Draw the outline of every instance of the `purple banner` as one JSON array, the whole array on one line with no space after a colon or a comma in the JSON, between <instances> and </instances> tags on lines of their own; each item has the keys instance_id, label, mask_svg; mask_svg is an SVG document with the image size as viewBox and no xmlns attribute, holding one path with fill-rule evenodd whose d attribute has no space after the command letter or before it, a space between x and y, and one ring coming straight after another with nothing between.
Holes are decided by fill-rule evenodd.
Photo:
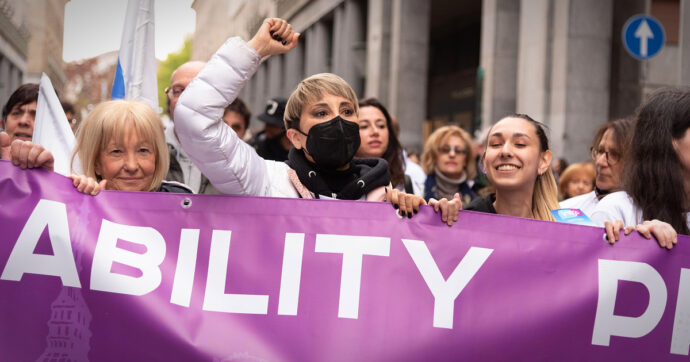
<instances>
[{"instance_id":1,"label":"purple banner","mask_svg":"<svg viewBox=\"0 0 690 362\"><path fill-rule=\"evenodd\" d=\"M94 197L77 193L68 178L43 170L25 171L0 160L0 360L15 361L53 360L134 361L426 360L687 360L690 343L690 238L682 236L673 251L662 250L654 241L631 235L612 247L602 240L603 229L462 211L456 225L448 228L428 206L411 220L398 218L389 204L381 203L105 191Z\"/></svg>"}]
</instances>

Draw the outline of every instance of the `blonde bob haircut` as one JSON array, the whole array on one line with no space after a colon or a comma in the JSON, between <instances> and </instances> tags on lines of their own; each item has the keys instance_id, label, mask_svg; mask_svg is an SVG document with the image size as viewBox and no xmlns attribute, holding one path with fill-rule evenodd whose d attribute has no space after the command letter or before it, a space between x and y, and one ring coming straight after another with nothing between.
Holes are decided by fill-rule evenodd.
<instances>
[{"instance_id":1,"label":"blonde bob haircut","mask_svg":"<svg viewBox=\"0 0 690 362\"><path fill-rule=\"evenodd\" d=\"M437 162L439 149L445 141L454 136L462 139L465 145L467 151L465 160L466 160L465 170L468 181L474 179L477 174L476 162L474 153L472 147L472 140L468 132L457 126L453 125L448 125L436 129L428 138L424 146L424 150L422 155L421 164L426 174L428 175L433 173Z\"/></svg>"},{"instance_id":2,"label":"blonde bob haircut","mask_svg":"<svg viewBox=\"0 0 690 362\"><path fill-rule=\"evenodd\" d=\"M102 152L112 139L119 143L124 143L127 127L134 126L140 139L146 140L151 143L156 160L155 170L151 184L146 191L152 191L159 188L169 168L169 156L161 120L152 108L144 103L134 101L114 100L101 103L94 108L80 125L76 137L76 146L72 156L72 164L75 157L79 157L84 175L100 181L101 177L95 173L96 165Z\"/></svg>"},{"instance_id":3,"label":"blonde bob haircut","mask_svg":"<svg viewBox=\"0 0 690 362\"><path fill-rule=\"evenodd\" d=\"M301 81L288 99L284 116L284 121L286 129L299 129L302 110L307 104L315 102L321 99L327 94L343 97L351 102L354 106L356 115L358 116L359 107L357 98L354 91L347 82L337 75L330 73L319 73L311 76Z\"/></svg>"},{"instance_id":4,"label":"blonde bob haircut","mask_svg":"<svg viewBox=\"0 0 690 362\"><path fill-rule=\"evenodd\" d=\"M593 188L596 180L595 167L591 162L582 162L573 164L567 167L561 175L559 181L558 187L561 197L565 199L575 196L573 195L567 195L568 184L574 179L580 177L586 180L589 180Z\"/></svg>"}]
</instances>

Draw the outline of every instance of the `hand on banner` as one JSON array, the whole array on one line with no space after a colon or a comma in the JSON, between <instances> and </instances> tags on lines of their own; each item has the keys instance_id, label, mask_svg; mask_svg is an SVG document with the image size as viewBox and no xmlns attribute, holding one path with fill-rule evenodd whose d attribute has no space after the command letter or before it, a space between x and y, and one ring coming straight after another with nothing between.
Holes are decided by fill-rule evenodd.
<instances>
[{"instance_id":1,"label":"hand on banner","mask_svg":"<svg viewBox=\"0 0 690 362\"><path fill-rule=\"evenodd\" d=\"M14 165L23 169L32 168L44 168L53 171L54 159L52 154L42 146L28 141L16 140L10 144L10 157Z\"/></svg>"},{"instance_id":2,"label":"hand on banner","mask_svg":"<svg viewBox=\"0 0 690 362\"><path fill-rule=\"evenodd\" d=\"M276 18L266 18L256 34L248 43L253 48L256 50L260 57L285 53L297 46L300 34L292 31L292 26L282 19Z\"/></svg>"},{"instance_id":3,"label":"hand on banner","mask_svg":"<svg viewBox=\"0 0 690 362\"><path fill-rule=\"evenodd\" d=\"M77 192L78 191L85 194L89 194L94 196L98 194L101 190L105 190L105 188L107 181L105 179L99 182L93 178L82 175L70 175L69 178L73 180L73 185L77 188Z\"/></svg>"},{"instance_id":4,"label":"hand on banner","mask_svg":"<svg viewBox=\"0 0 690 362\"><path fill-rule=\"evenodd\" d=\"M430 199L428 205L433 206L435 212L441 211L442 220L450 226L459 219L458 218L459 212L462 208L462 202L459 193L455 193L453 200L448 200L445 198L440 199L442 200Z\"/></svg>"},{"instance_id":5,"label":"hand on banner","mask_svg":"<svg viewBox=\"0 0 690 362\"><path fill-rule=\"evenodd\" d=\"M417 214L419 210L420 205L427 205L423 198L412 194L405 193L393 188L385 187L386 193L384 200L391 202L394 208L399 210L399 216L412 218L413 214Z\"/></svg>"},{"instance_id":6,"label":"hand on banner","mask_svg":"<svg viewBox=\"0 0 690 362\"><path fill-rule=\"evenodd\" d=\"M677 233L670 224L655 219L653 220L645 220L642 224L638 224L635 228L641 235L647 239L651 239L652 235L656 239L661 248L672 249L675 244L677 244L678 238Z\"/></svg>"},{"instance_id":7,"label":"hand on banner","mask_svg":"<svg viewBox=\"0 0 690 362\"><path fill-rule=\"evenodd\" d=\"M11 156L10 147L10 139L9 135L5 132L0 132L0 159L6 160L10 160Z\"/></svg>"},{"instance_id":8,"label":"hand on banner","mask_svg":"<svg viewBox=\"0 0 690 362\"><path fill-rule=\"evenodd\" d=\"M612 246L616 242L620 240L620 230L624 230L624 235L628 235L635 229L633 226L629 226L625 227L622 220L616 220L615 222L605 221L605 227L607 240Z\"/></svg>"}]
</instances>

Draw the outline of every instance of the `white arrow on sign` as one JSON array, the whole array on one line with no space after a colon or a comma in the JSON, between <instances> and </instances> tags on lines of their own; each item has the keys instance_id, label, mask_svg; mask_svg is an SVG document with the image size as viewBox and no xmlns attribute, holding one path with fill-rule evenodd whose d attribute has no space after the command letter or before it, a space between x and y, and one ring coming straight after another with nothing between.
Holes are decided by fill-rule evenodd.
<instances>
[{"instance_id":1,"label":"white arrow on sign","mask_svg":"<svg viewBox=\"0 0 690 362\"><path fill-rule=\"evenodd\" d=\"M642 57L646 57L648 53L648 40L654 38L653 32L651 30L646 20L643 19L636 30L634 36L640 39L640 54Z\"/></svg>"}]
</instances>

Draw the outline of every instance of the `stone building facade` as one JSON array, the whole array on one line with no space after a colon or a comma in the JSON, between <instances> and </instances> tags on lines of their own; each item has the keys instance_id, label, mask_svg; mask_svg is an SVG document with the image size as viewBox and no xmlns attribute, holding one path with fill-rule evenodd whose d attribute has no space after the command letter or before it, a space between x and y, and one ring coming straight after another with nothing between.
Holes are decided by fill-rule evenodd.
<instances>
[{"instance_id":1,"label":"stone building facade","mask_svg":"<svg viewBox=\"0 0 690 362\"><path fill-rule=\"evenodd\" d=\"M54 87L60 92L64 89L66 79L63 69L62 51L64 28L64 17L65 5L70 0L0 0L0 105L4 105L13 91L23 83L38 83L43 71L50 77Z\"/></svg>"},{"instance_id":2,"label":"stone building facade","mask_svg":"<svg viewBox=\"0 0 690 362\"><path fill-rule=\"evenodd\" d=\"M401 140L406 146L420 149L424 139L433 128L450 123L457 124L472 132L484 129L505 115L516 112L528 114L549 125L554 153L571 161L587 160L590 141L596 129L608 120L631 115L649 91L665 85L690 85L690 0L471 0L465 1L437 0L195 0L192 6L197 11L197 31L194 37L193 59L206 60L231 34L249 39L266 16L286 18L301 35L301 46L285 55L271 57L264 62L241 94L255 114L261 111L266 100L275 96L287 97L301 79L319 72L333 72L347 80L361 97L380 98L401 124ZM650 60L640 61L627 54L621 42L622 26L629 17L641 13L651 14L661 21L668 37L662 53Z\"/></svg>"}]
</instances>

